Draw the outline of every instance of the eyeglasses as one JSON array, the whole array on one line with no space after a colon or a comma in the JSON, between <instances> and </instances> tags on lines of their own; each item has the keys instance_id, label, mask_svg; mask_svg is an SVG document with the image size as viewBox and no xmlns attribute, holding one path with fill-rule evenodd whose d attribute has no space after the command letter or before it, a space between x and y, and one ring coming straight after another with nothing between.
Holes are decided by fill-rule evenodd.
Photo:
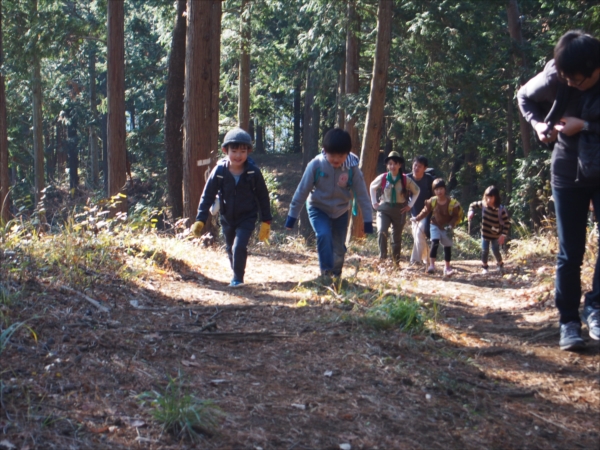
<instances>
[{"instance_id":1,"label":"eyeglasses","mask_svg":"<svg viewBox=\"0 0 600 450\"><path fill-rule=\"evenodd\" d=\"M570 86L577 87L579 87L586 81L588 77L584 77L580 80L575 80L571 78L567 77L564 77L567 82Z\"/></svg>"}]
</instances>

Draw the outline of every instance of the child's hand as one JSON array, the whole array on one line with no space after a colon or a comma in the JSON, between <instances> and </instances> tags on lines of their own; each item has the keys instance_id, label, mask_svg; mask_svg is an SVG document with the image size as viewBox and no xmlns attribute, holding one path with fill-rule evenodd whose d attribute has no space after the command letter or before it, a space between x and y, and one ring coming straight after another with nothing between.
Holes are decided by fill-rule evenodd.
<instances>
[{"instance_id":1,"label":"child's hand","mask_svg":"<svg viewBox=\"0 0 600 450\"><path fill-rule=\"evenodd\" d=\"M201 236L202 231L205 224L201 221L198 221L194 223L191 228L191 232L194 236L199 237Z\"/></svg>"},{"instance_id":2,"label":"child's hand","mask_svg":"<svg viewBox=\"0 0 600 450\"><path fill-rule=\"evenodd\" d=\"M270 235L270 223L266 222L262 222L259 233L258 237L259 241L264 242L268 240Z\"/></svg>"},{"instance_id":3,"label":"child's hand","mask_svg":"<svg viewBox=\"0 0 600 450\"><path fill-rule=\"evenodd\" d=\"M401 210L402 213L406 213L410 211L411 209L412 208L408 205L404 207Z\"/></svg>"},{"instance_id":4,"label":"child's hand","mask_svg":"<svg viewBox=\"0 0 600 450\"><path fill-rule=\"evenodd\" d=\"M468 212L468 221L471 221L474 216L474 212L471 210L469 211Z\"/></svg>"},{"instance_id":5,"label":"child's hand","mask_svg":"<svg viewBox=\"0 0 600 450\"><path fill-rule=\"evenodd\" d=\"M411 217L410 220L412 223L417 223L417 221L415 217Z\"/></svg>"},{"instance_id":6,"label":"child's hand","mask_svg":"<svg viewBox=\"0 0 600 450\"><path fill-rule=\"evenodd\" d=\"M380 204L378 201L377 203L373 203L372 205L374 210L378 210L378 209L380 205Z\"/></svg>"},{"instance_id":7,"label":"child's hand","mask_svg":"<svg viewBox=\"0 0 600 450\"><path fill-rule=\"evenodd\" d=\"M506 238L506 236L505 235L501 235L498 239L499 246L500 245L504 245Z\"/></svg>"}]
</instances>

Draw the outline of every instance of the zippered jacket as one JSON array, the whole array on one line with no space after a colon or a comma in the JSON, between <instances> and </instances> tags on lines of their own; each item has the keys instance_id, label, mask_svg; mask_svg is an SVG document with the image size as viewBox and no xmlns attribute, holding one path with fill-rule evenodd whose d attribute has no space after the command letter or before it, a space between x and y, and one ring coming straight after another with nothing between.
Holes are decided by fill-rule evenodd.
<instances>
[{"instance_id":1,"label":"zippered jacket","mask_svg":"<svg viewBox=\"0 0 600 450\"><path fill-rule=\"evenodd\" d=\"M206 222L210 209L218 193L221 202L220 209L221 220L230 226L238 226L243 222L255 224L260 209L261 221L269 223L272 219L269 194L264 179L260 170L249 157L246 162L244 171L241 175L237 185L234 177L228 169L229 160L225 158L218 162L211 172L204 189L199 205L196 221ZM221 181L217 175L218 170L224 175Z\"/></svg>"}]
</instances>

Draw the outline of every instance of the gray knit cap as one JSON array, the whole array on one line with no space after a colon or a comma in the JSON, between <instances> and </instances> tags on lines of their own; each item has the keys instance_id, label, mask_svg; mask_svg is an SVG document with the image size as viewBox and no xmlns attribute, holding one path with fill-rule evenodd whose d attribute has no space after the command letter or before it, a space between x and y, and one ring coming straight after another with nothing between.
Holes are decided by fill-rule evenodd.
<instances>
[{"instance_id":1,"label":"gray knit cap","mask_svg":"<svg viewBox=\"0 0 600 450\"><path fill-rule=\"evenodd\" d=\"M226 147L229 144L237 143L240 144L245 144L251 147L253 146L251 136L244 130L240 128L231 129L225 136L222 147Z\"/></svg>"}]
</instances>

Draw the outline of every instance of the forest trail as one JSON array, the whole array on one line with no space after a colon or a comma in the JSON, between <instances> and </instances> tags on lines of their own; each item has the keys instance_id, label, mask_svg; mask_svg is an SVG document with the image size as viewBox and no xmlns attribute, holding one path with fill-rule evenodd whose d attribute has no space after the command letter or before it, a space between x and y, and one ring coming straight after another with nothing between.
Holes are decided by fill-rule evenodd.
<instances>
[{"instance_id":1,"label":"forest trail","mask_svg":"<svg viewBox=\"0 0 600 450\"><path fill-rule=\"evenodd\" d=\"M480 261L455 259L453 276L447 279L408 268L405 247L399 269L368 254L363 244L350 248L341 286L317 284L318 262L314 249L301 244L295 234L275 233L272 245L251 243L244 287L228 289L231 274L224 248L170 237L120 251L118 258L135 276L98 275L98 280L86 294L112 308L105 314L76 295L69 295L36 273L24 286L21 321L28 317L38 340L24 330L16 333L2 355L4 371L0 421L0 447L25 449L68 448L95 449L308 449L426 449L597 449L600 438L600 345L583 332L589 347L579 354L559 351L557 317L552 298L553 261L507 259L505 273L480 274ZM177 381L176 396L186 393L215 402L223 414L215 431L204 433L197 444L162 431L143 395L151 392L167 394L172 379ZM374 302L385 296L415 298L433 317L424 332L408 333L396 327L379 329L363 319ZM297 165L276 163L273 176L295 169L297 173L282 180L281 203L287 205L299 174Z\"/></svg>"}]
</instances>

